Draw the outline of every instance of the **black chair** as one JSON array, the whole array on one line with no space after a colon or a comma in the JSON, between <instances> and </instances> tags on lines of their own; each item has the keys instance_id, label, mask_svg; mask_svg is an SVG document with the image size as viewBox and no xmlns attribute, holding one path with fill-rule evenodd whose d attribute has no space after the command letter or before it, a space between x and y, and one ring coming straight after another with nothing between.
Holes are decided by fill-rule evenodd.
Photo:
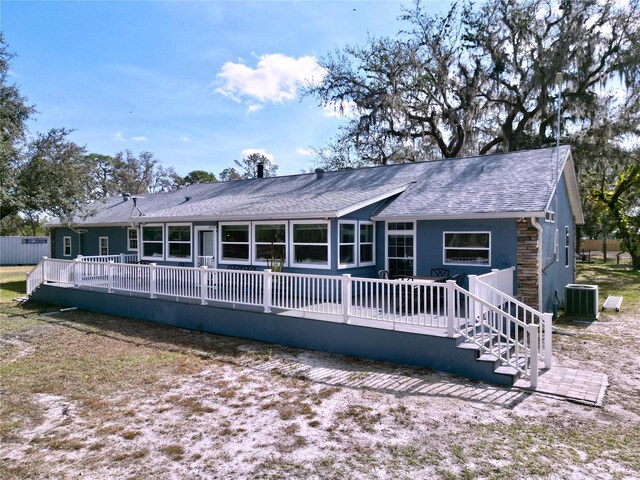
<instances>
[{"instance_id":1,"label":"black chair","mask_svg":"<svg viewBox=\"0 0 640 480\"><path fill-rule=\"evenodd\" d=\"M449 269L443 268L435 268L431 269L431 276L445 277L449 277L450 273Z\"/></svg>"},{"instance_id":2,"label":"black chair","mask_svg":"<svg viewBox=\"0 0 640 480\"><path fill-rule=\"evenodd\" d=\"M466 282L467 274L465 273L460 273L449 278L449 280L454 280L458 286L463 287L465 280Z\"/></svg>"},{"instance_id":3,"label":"black chair","mask_svg":"<svg viewBox=\"0 0 640 480\"><path fill-rule=\"evenodd\" d=\"M378 278L381 279L389 279L389 274L387 270L380 270L378 273Z\"/></svg>"}]
</instances>

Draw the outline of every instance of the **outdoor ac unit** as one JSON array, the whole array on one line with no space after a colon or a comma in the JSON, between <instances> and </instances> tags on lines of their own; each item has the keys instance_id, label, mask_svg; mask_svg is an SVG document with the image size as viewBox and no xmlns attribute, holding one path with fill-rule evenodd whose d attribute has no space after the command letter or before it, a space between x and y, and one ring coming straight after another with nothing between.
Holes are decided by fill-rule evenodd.
<instances>
[{"instance_id":1,"label":"outdoor ac unit","mask_svg":"<svg viewBox=\"0 0 640 480\"><path fill-rule=\"evenodd\" d=\"M567 284L565 288L566 307L564 312L568 316L579 317L587 319L598 319L598 285Z\"/></svg>"}]
</instances>

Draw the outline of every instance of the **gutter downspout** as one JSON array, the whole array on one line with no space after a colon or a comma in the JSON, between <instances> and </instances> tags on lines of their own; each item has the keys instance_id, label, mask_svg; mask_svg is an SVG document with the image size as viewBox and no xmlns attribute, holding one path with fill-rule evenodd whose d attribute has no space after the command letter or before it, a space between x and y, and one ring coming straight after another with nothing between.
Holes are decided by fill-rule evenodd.
<instances>
[{"instance_id":1,"label":"gutter downspout","mask_svg":"<svg viewBox=\"0 0 640 480\"><path fill-rule=\"evenodd\" d=\"M539 223L536 217L531 217L531 222L538 232L538 250L537 254L538 258L538 297L538 310L542 313L542 276L543 272L542 263L542 227Z\"/></svg>"}]
</instances>

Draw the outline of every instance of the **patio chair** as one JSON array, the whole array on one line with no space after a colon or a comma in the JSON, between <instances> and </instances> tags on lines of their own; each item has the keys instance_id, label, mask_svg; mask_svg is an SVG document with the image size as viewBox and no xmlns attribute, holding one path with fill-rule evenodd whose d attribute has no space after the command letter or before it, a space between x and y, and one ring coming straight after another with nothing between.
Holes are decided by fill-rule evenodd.
<instances>
[{"instance_id":1,"label":"patio chair","mask_svg":"<svg viewBox=\"0 0 640 480\"><path fill-rule=\"evenodd\" d=\"M389 279L389 274L387 270L380 270L378 273L378 278L381 279Z\"/></svg>"},{"instance_id":2,"label":"patio chair","mask_svg":"<svg viewBox=\"0 0 640 480\"><path fill-rule=\"evenodd\" d=\"M451 280L455 280L456 284L460 287L463 287L463 285L467 277L467 273L461 273L453 276L448 279Z\"/></svg>"},{"instance_id":3,"label":"patio chair","mask_svg":"<svg viewBox=\"0 0 640 480\"><path fill-rule=\"evenodd\" d=\"M435 268L431 269L431 276L445 277L449 277L450 273L449 269L443 268Z\"/></svg>"}]
</instances>

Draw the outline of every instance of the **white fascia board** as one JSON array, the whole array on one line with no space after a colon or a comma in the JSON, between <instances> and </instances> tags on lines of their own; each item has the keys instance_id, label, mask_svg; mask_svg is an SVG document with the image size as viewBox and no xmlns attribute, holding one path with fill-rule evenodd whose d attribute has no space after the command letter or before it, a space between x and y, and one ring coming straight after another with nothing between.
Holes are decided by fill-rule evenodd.
<instances>
[{"instance_id":1,"label":"white fascia board","mask_svg":"<svg viewBox=\"0 0 640 480\"><path fill-rule=\"evenodd\" d=\"M560 182L564 176L571 208L574 218L574 222L581 225L584 224L584 216L581 205L577 178L575 172L575 167L572 158L571 150L569 149L563 161L562 168L559 169L560 173L557 182ZM553 187L548 201L545 210L546 211L550 210L552 202L557 190L558 183L556 183Z\"/></svg>"},{"instance_id":2,"label":"white fascia board","mask_svg":"<svg viewBox=\"0 0 640 480\"><path fill-rule=\"evenodd\" d=\"M403 192L407 189L410 184L406 184L379 195L358 203L337 211L337 217L341 217L348 214L371 205L395 195L399 194Z\"/></svg>"},{"instance_id":3,"label":"white fascia board","mask_svg":"<svg viewBox=\"0 0 640 480\"><path fill-rule=\"evenodd\" d=\"M131 227L131 222L120 222L118 223L74 223L73 227L91 228L92 227ZM47 223L42 226L45 228L72 228L69 224L51 223Z\"/></svg>"},{"instance_id":4,"label":"white fascia board","mask_svg":"<svg viewBox=\"0 0 640 480\"><path fill-rule=\"evenodd\" d=\"M537 212L506 212L484 213L469 213L454 215L380 215L370 218L374 221L405 221L428 220L464 220L487 219L518 218L540 217L544 217L545 213L544 211L539 211Z\"/></svg>"},{"instance_id":5,"label":"white fascia board","mask_svg":"<svg viewBox=\"0 0 640 480\"><path fill-rule=\"evenodd\" d=\"M165 217L135 217L135 223L147 223L151 222L155 223L170 222L200 222L217 221L221 222L236 221L249 221L254 220L258 221L281 220L291 220L314 219L334 218L338 216L338 211L305 212L292 214L282 213L277 214L247 215L231 215L217 216L213 215L201 216L189 216L181 217L177 216Z\"/></svg>"}]
</instances>

